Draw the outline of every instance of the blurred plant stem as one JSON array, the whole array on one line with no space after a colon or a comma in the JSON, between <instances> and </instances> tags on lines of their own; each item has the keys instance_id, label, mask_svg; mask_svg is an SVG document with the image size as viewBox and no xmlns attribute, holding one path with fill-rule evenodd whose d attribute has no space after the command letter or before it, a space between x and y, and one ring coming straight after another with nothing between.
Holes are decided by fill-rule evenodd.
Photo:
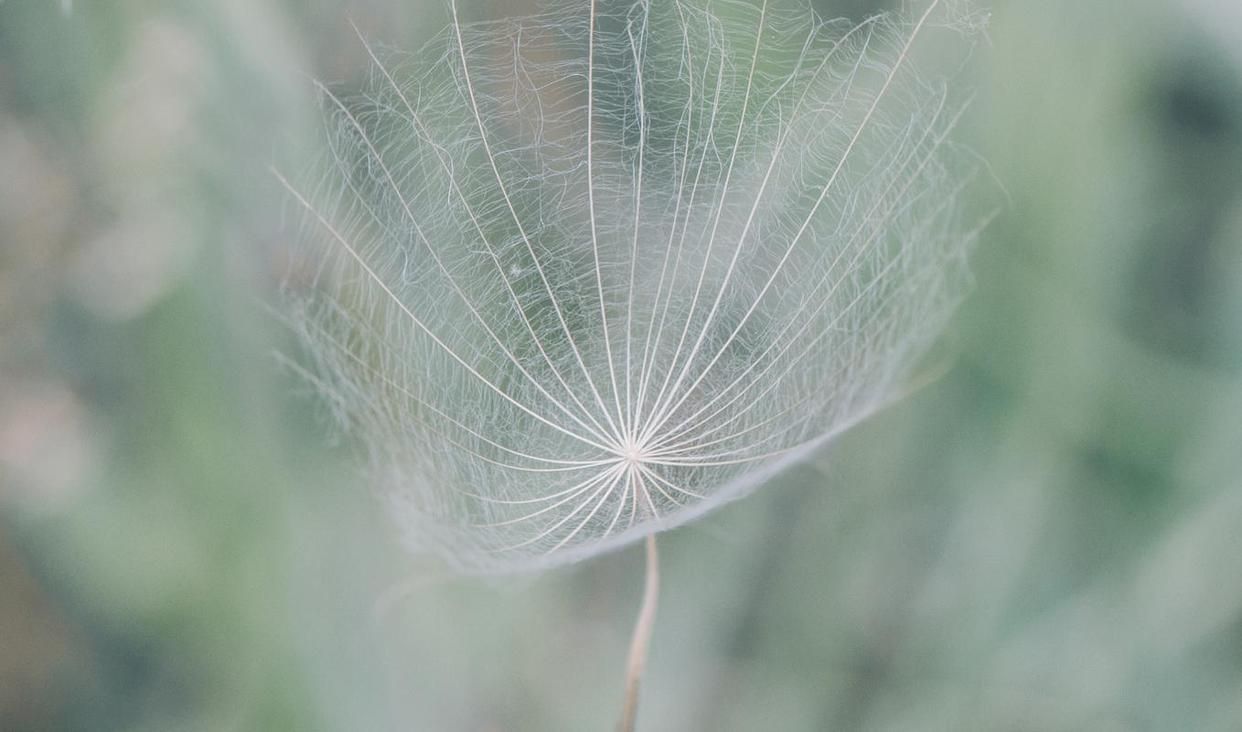
<instances>
[{"instance_id":1,"label":"blurred plant stem","mask_svg":"<svg viewBox=\"0 0 1242 732\"><path fill-rule=\"evenodd\" d=\"M631 732L635 729L640 681L646 662L657 608L659 589L659 563L655 534L649 534L645 544L646 550L645 579L642 603L632 636L627 664L626 687L621 719L617 729L621 732Z\"/></svg>"}]
</instances>

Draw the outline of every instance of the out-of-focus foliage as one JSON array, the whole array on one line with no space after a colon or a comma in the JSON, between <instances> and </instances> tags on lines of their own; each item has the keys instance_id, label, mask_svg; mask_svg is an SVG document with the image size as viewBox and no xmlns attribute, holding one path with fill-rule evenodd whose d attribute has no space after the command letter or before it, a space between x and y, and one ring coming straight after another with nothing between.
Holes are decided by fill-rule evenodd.
<instances>
[{"instance_id":1,"label":"out-of-focus foliage","mask_svg":"<svg viewBox=\"0 0 1242 732\"><path fill-rule=\"evenodd\" d=\"M302 139L316 114L307 75L348 86L364 77L367 59L346 18L377 42L412 49L447 21L441 3L189 2L6 0L0 10L0 729L582 730L611 726L642 562L625 552L533 578L500 582L456 579L405 558L356 469L352 445L335 445L302 385L278 366L290 336L271 314L294 226L286 198L266 170ZM664 594L639 723L647 730L806 729L1238 730L1242 720L1242 352L1242 71L1235 4L1224 0L1097 2L995 0L986 40L963 73L979 90L960 138L979 153L1008 199L974 255L975 287L941 348L948 373L745 501L666 537ZM823 1L820 13L862 18L872 5ZM503 14L530 13L536 2L505 4ZM461 4L475 18L503 12Z\"/></svg>"}]
</instances>

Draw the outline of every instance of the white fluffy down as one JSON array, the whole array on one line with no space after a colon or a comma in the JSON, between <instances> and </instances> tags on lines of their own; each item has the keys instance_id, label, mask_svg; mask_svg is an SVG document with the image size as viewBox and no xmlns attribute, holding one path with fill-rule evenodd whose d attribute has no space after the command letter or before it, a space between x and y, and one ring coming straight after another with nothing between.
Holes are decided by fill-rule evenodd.
<instances>
[{"instance_id":1,"label":"white fluffy down","mask_svg":"<svg viewBox=\"0 0 1242 732\"><path fill-rule=\"evenodd\" d=\"M957 197L970 171L956 169L947 139L962 108L913 68L913 45L935 25L934 6L914 21L878 17L859 24L820 21L808 10L778 12L760 2L652 0L627 4L564 3L564 11L499 23L454 25L420 54L405 58L372 50L372 78L356 96L325 93L329 150L313 184L288 187L306 214L314 273L294 291L294 320L306 347L305 372L370 458L370 479L382 491L412 550L434 552L463 572L515 571L582 559L685 521L755 488L774 471L881 406L940 329L963 287L963 256L973 235L962 222Z\"/></svg>"}]
</instances>

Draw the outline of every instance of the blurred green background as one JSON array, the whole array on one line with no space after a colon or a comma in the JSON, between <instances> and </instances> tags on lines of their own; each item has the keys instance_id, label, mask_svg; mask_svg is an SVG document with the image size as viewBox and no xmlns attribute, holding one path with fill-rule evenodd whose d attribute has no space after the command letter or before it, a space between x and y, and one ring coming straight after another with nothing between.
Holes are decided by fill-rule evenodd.
<instances>
[{"instance_id":1,"label":"blurred green background","mask_svg":"<svg viewBox=\"0 0 1242 732\"><path fill-rule=\"evenodd\" d=\"M542 575L488 580L456 578L402 553L348 446L333 438L303 386L278 365L291 340L272 310L296 220L267 167L312 134L317 116L308 75L349 86L365 73L365 55L347 20L381 43L413 49L448 20L440 0L114 0L104 3L8 0L0 4L0 730L606 730L616 722L625 649L641 583L641 553L631 550ZM1007 198L974 257L975 287L944 340L950 372L758 493L663 538L664 590L639 722L642 730L1242 730L1242 6L1232 0L994 0L989 28L963 77L979 91L961 136L990 166L979 186L1003 188ZM530 12L534 1L464 6L472 17ZM862 18L876 3L821 1L823 15Z\"/></svg>"}]
</instances>

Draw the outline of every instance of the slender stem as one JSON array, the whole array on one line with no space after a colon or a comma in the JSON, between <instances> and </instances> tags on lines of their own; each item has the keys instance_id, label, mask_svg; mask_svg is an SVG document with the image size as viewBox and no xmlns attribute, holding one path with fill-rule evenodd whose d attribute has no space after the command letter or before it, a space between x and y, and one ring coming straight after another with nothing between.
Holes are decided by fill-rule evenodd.
<instances>
[{"instance_id":1,"label":"slender stem","mask_svg":"<svg viewBox=\"0 0 1242 732\"><path fill-rule=\"evenodd\" d=\"M618 732L633 732L636 723L639 687L642 674L645 666L656 613L659 590L659 565L655 534L650 534L646 540L646 558L645 579L642 603L632 635L627 663L625 695L621 719Z\"/></svg>"}]
</instances>

